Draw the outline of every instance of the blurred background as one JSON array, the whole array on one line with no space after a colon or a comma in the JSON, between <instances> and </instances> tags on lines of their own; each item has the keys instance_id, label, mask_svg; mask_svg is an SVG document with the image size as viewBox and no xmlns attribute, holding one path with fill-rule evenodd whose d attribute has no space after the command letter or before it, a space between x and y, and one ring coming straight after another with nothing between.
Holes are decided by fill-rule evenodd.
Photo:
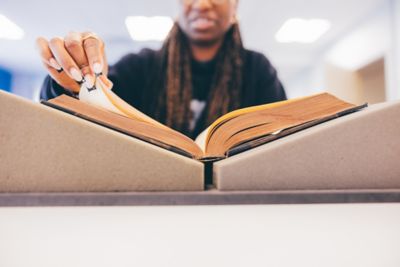
<instances>
[{"instance_id":1,"label":"blurred background","mask_svg":"<svg viewBox=\"0 0 400 267\"><path fill-rule=\"evenodd\" d=\"M343 205L293 205L186 207L144 207L0 208L0 267L34 266L297 266L375 266L400 267L399 240L400 205L396 204L347 204ZM239 0L239 19L245 46L264 53L276 68L290 98L327 91L353 103L372 103L400 99L400 0ZM34 44L38 36L48 37L64 36L70 31L94 31L105 40L108 60L111 65L128 52L137 52L144 47L158 48L177 12L177 0L116 0L110 1L76 0L63 1L53 0L0 0L0 89L37 101L41 85L46 74Z\"/></svg>"},{"instance_id":2,"label":"blurred background","mask_svg":"<svg viewBox=\"0 0 400 267\"><path fill-rule=\"evenodd\" d=\"M239 4L239 19L245 46L264 53L276 68L290 98L315 93L321 91L329 91L346 100L355 103L369 102L374 103L400 98L400 0L282 0L278 1L264 0L242 0ZM105 40L109 64L113 63L126 53L137 52L144 47L158 48L171 22L177 15L177 0L116 0L112 1L76 0L63 1L37 0L32 1L12 0L0 0L0 88L37 101L41 84L46 74L35 47L35 39L39 36L50 38L56 36L64 36L70 31L94 31Z\"/></svg>"}]
</instances>

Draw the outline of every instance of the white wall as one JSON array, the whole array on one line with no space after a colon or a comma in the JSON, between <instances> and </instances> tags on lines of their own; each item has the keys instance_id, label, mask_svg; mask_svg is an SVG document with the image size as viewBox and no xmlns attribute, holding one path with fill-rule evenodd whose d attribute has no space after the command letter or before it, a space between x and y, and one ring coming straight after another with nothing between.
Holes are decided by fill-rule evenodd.
<instances>
[{"instance_id":1,"label":"white wall","mask_svg":"<svg viewBox=\"0 0 400 267\"><path fill-rule=\"evenodd\" d=\"M389 54L388 61L386 66L388 71L387 74L387 94L391 100L394 99L400 99L400 0L391 0L391 11L392 22L391 20L392 33L391 46Z\"/></svg>"},{"instance_id":2,"label":"white wall","mask_svg":"<svg viewBox=\"0 0 400 267\"><path fill-rule=\"evenodd\" d=\"M324 77L324 72L323 63L320 58L317 58L314 65L305 68L299 72L295 75L284 81L285 88L288 98L295 98L307 95L311 95L317 93L321 91L325 91L324 82L323 75Z\"/></svg>"},{"instance_id":3,"label":"white wall","mask_svg":"<svg viewBox=\"0 0 400 267\"><path fill-rule=\"evenodd\" d=\"M388 16L390 16L390 24L391 34L390 45L387 56L385 59L386 79L387 91L386 89L387 99L391 100L400 98L400 94L397 92L400 84L399 71L399 59L398 57L400 49L399 50L400 26L400 17L398 13L400 10L400 5L398 0L388 0L391 8Z\"/></svg>"},{"instance_id":4,"label":"white wall","mask_svg":"<svg viewBox=\"0 0 400 267\"><path fill-rule=\"evenodd\" d=\"M328 50L325 56L327 62L341 68L351 71L356 71L377 60L378 59L386 56L390 50L391 44L391 38L392 34L391 29L391 22L390 5L388 4L379 10L365 18L364 22L360 24L333 45Z\"/></svg>"},{"instance_id":5,"label":"white wall","mask_svg":"<svg viewBox=\"0 0 400 267\"><path fill-rule=\"evenodd\" d=\"M324 49L315 60L313 65L287 80L286 85L289 97L294 97L311 94L323 90L327 90L327 85L324 79L324 70L327 64L351 71L357 71L372 63L380 58L385 58L386 86L386 92L387 100L400 99L400 0L387 0L372 13L361 21L340 38Z\"/></svg>"}]
</instances>

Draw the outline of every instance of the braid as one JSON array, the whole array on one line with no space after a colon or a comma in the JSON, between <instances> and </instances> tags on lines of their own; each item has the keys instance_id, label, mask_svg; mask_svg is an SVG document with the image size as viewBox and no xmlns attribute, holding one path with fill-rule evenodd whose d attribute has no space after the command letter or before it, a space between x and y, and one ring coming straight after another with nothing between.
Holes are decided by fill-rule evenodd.
<instances>
[{"instance_id":1,"label":"braid","mask_svg":"<svg viewBox=\"0 0 400 267\"><path fill-rule=\"evenodd\" d=\"M237 24L234 24L231 29L227 34L224 43L220 50L218 57L215 75L208 101L209 105L206 123L209 125L219 117L235 109L239 108L240 105L241 91L243 79L242 75L243 59L243 48L239 28Z\"/></svg>"},{"instance_id":2,"label":"braid","mask_svg":"<svg viewBox=\"0 0 400 267\"><path fill-rule=\"evenodd\" d=\"M156 70L162 78L154 81L153 90L158 96L154 114L156 119L177 130L188 135L188 129L191 112L190 109L190 104L192 97L192 86L191 58L189 45L186 37L177 24L175 24L165 42L159 54L162 63L160 69ZM209 125L220 116L240 106L240 102L242 83L243 51L244 51L238 25L235 23L227 33L221 48L218 53L217 58L216 72L214 76L208 100L208 109L206 112L206 123Z\"/></svg>"}]
</instances>

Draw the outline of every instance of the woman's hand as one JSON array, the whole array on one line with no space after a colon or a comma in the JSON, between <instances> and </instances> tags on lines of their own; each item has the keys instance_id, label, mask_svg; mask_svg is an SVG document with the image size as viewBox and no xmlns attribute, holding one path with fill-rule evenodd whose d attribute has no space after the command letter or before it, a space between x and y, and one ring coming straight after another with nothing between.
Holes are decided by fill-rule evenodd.
<instances>
[{"instance_id":1,"label":"woman's hand","mask_svg":"<svg viewBox=\"0 0 400 267\"><path fill-rule=\"evenodd\" d=\"M72 91L78 93L83 81L88 89L94 87L95 75L102 73L107 76L108 68L104 51L104 42L93 33L89 32L80 33L76 32L70 32L65 38L57 37L53 38L49 41L42 37L37 38L36 43L38 48L44 65L52 78L60 85L64 88Z\"/></svg>"}]
</instances>

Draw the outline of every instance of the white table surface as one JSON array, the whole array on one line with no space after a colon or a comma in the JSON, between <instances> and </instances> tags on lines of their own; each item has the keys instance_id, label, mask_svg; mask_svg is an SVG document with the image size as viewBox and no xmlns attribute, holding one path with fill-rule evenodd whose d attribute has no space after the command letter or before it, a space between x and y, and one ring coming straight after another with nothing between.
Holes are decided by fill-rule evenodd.
<instances>
[{"instance_id":1,"label":"white table surface","mask_svg":"<svg viewBox=\"0 0 400 267\"><path fill-rule=\"evenodd\" d=\"M400 204L314 204L310 205L213 206L137 207L106 207L0 208L0 267L15 267L36 266L40 267L115 266L266 266L321 266L400 267Z\"/></svg>"}]
</instances>

